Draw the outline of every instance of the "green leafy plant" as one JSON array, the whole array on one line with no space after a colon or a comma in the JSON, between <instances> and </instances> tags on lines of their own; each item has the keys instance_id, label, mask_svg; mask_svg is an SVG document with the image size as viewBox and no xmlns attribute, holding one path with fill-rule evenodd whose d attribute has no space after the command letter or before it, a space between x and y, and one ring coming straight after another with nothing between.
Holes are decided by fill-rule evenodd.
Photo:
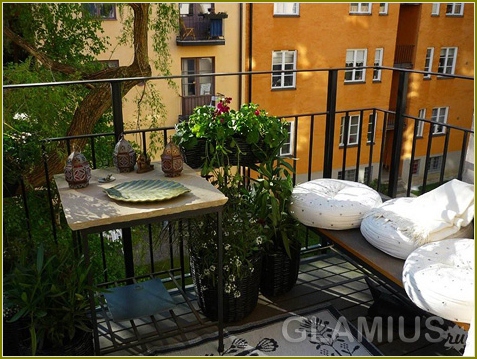
<instances>
[{"instance_id":1,"label":"green leafy plant","mask_svg":"<svg viewBox=\"0 0 477 359\"><path fill-rule=\"evenodd\" d=\"M15 308L15 313L9 322L14 322L23 318L28 324L28 328L32 355L36 354L39 349L51 347L61 347L70 342L79 331L88 332L92 331L90 318L87 313L89 309L88 289L95 289L88 285L88 277L91 267L86 265L83 255L78 257L70 246L60 245L50 248L40 244L36 251L24 253L12 271L5 276L4 285L4 308Z\"/></svg>"},{"instance_id":2,"label":"green leafy plant","mask_svg":"<svg viewBox=\"0 0 477 359\"><path fill-rule=\"evenodd\" d=\"M173 142L186 149L193 149L201 140L205 141L205 151L202 169L202 175L206 175L213 171L214 167L231 164L229 156L237 156L235 163L240 164L242 157L246 154L240 149L239 140L243 140L249 145L258 162L262 162L277 150L288 136L289 124L286 120L270 115L263 109L259 109L259 105L253 103L243 104L239 110L230 109L231 97L222 97L215 106L197 106L188 120L180 123L176 127L176 132L173 138Z\"/></svg>"},{"instance_id":3,"label":"green leafy plant","mask_svg":"<svg viewBox=\"0 0 477 359\"><path fill-rule=\"evenodd\" d=\"M266 235L269 240L266 245L271 245L276 248L283 248L290 257L290 246L292 242L296 242L298 226L298 222L289 214L288 209L293 189L292 175L295 171L291 164L284 158L279 156L277 151L276 156L271 156L265 161L253 169L258 173L258 178L251 178L254 195L254 203L255 215L266 230Z\"/></svg>"}]
</instances>

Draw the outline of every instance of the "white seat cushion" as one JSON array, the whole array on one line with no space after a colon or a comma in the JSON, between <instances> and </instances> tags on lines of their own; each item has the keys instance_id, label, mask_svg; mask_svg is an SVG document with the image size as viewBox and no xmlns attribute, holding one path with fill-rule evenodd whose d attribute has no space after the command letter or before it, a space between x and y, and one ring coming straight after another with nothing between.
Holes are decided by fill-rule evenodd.
<instances>
[{"instance_id":1,"label":"white seat cushion","mask_svg":"<svg viewBox=\"0 0 477 359\"><path fill-rule=\"evenodd\" d=\"M371 188L363 184L350 181L334 179L316 179L296 186L293 190L291 201L289 208L291 215L296 219L305 225L319 228L340 230L345 229L358 228L364 215L373 208L381 204L382 200L378 192Z\"/></svg>"},{"instance_id":2,"label":"white seat cushion","mask_svg":"<svg viewBox=\"0 0 477 359\"><path fill-rule=\"evenodd\" d=\"M406 292L411 300L422 309L446 319L469 324L473 316L474 300L474 239L448 239L423 245L411 253L405 261L403 271L403 282Z\"/></svg>"},{"instance_id":3,"label":"white seat cushion","mask_svg":"<svg viewBox=\"0 0 477 359\"><path fill-rule=\"evenodd\" d=\"M367 241L375 247L392 256L404 259L415 249L426 243L453 238L473 238L474 196L474 186L457 180L452 180L429 192L415 198L405 197L392 199L380 205L368 212L361 222L361 232Z\"/></svg>"}]
</instances>

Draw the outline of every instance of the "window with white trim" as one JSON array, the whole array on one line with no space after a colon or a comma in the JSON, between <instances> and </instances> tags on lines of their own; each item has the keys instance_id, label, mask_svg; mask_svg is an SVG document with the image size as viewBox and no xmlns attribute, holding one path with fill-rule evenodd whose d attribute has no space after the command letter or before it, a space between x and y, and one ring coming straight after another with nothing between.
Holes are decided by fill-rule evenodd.
<instances>
[{"instance_id":1,"label":"window with white trim","mask_svg":"<svg viewBox=\"0 0 477 359\"><path fill-rule=\"evenodd\" d=\"M433 156L435 157L430 157L428 162L427 164L427 168L429 172L440 172L442 165L442 161L443 157L441 156Z\"/></svg>"},{"instance_id":2,"label":"window with white trim","mask_svg":"<svg viewBox=\"0 0 477 359\"><path fill-rule=\"evenodd\" d=\"M350 3L350 8L349 13L352 14L371 14L371 3Z\"/></svg>"},{"instance_id":3,"label":"window with white trim","mask_svg":"<svg viewBox=\"0 0 477 359\"><path fill-rule=\"evenodd\" d=\"M377 113L376 115L372 113L369 116L368 128L367 135L367 143L371 143L375 141L376 127L377 123L378 122L374 119L377 118Z\"/></svg>"},{"instance_id":4,"label":"window with white trim","mask_svg":"<svg viewBox=\"0 0 477 359\"><path fill-rule=\"evenodd\" d=\"M438 108L434 108L433 107L431 120L440 123L445 124L447 123L448 111L448 107L440 107ZM433 124L432 129L432 134L434 135L439 134L443 134L447 131L446 130L445 126L436 124Z\"/></svg>"},{"instance_id":5,"label":"window with white trim","mask_svg":"<svg viewBox=\"0 0 477 359\"><path fill-rule=\"evenodd\" d=\"M365 82L365 69L358 68L366 66L367 49L351 49L346 51L346 62L345 67L358 67L345 71L345 82Z\"/></svg>"},{"instance_id":6,"label":"window with white trim","mask_svg":"<svg viewBox=\"0 0 477 359\"><path fill-rule=\"evenodd\" d=\"M383 48L377 48L375 51L374 67L375 66L382 66L383 58ZM381 74L382 70L378 69L374 69L373 72L373 81L380 81L381 79Z\"/></svg>"},{"instance_id":7,"label":"window with white trim","mask_svg":"<svg viewBox=\"0 0 477 359\"><path fill-rule=\"evenodd\" d=\"M464 11L464 3L447 3L446 8L446 16L462 16Z\"/></svg>"},{"instance_id":8,"label":"window with white trim","mask_svg":"<svg viewBox=\"0 0 477 359\"><path fill-rule=\"evenodd\" d=\"M274 3L274 15L299 15L299 3L285 3L277 2L279 3Z\"/></svg>"},{"instance_id":9,"label":"window with white trim","mask_svg":"<svg viewBox=\"0 0 477 359\"><path fill-rule=\"evenodd\" d=\"M428 47L426 51L426 56L425 60L424 71L429 72L433 71L432 70L432 64L434 53L434 48L432 47ZM424 78L431 78L431 76L430 74L426 74L425 73Z\"/></svg>"},{"instance_id":10,"label":"window with white trim","mask_svg":"<svg viewBox=\"0 0 477 359\"><path fill-rule=\"evenodd\" d=\"M455 47L443 47L445 48L441 48L440 56L439 58L438 73L447 74L454 74L457 54L457 48Z\"/></svg>"},{"instance_id":11,"label":"window with white trim","mask_svg":"<svg viewBox=\"0 0 477 359\"><path fill-rule=\"evenodd\" d=\"M351 181L355 181L356 175L356 169L352 169L350 170L345 170L344 179L343 176L343 172L341 171L338 172L338 179L346 180Z\"/></svg>"},{"instance_id":12,"label":"window with white trim","mask_svg":"<svg viewBox=\"0 0 477 359\"><path fill-rule=\"evenodd\" d=\"M272 56L272 71L278 71L280 70L284 72L276 73L272 73L272 88L294 88L296 85L296 72L285 71L288 70L296 70L296 50L293 51L283 50L281 51L273 51Z\"/></svg>"},{"instance_id":13,"label":"window with white trim","mask_svg":"<svg viewBox=\"0 0 477 359\"><path fill-rule=\"evenodd\" d=\"M414 160L411 167L411 171L412 175L418 175L419 173L421 160L419 159L415 159L417 160Z\"/></svg>"},{"instance_id":14,"label":"window with white trim","mask_svg":"<svg viewBox=\"0 0 477 359\"><path fill-rule=\"evenodd\" d=\"M349 118L347 136L347 145L354 145L358 144L359 137L360 115L351 115L347 117ZM340 135L340 146L344 145L345 128L346 122L346 116L341 118Z\"/></svg>"},{"instance_id":15,"label":"window with white trim","mask_svg":"<svg viewBox=\"0 0 477 359\"><path fill-rule=\"evenodd\" d=\"M432 16L438 16L440 12L440 3L432 3L431 17Z\"/></svg>"},{"instance_id":16,"label":"window with white trim","mask_svg":"<svg viewBox=\"0 0 477 359\"><path fill-rule=\"evenodd\" d=\"M388 13L388 3L380 3L379 8L379 15L387 15Z\"/></svg>"},{"instance_id":17,"label":"window with white trim","mask_svg":"<svg viewBox=\"0 0 477 359\"><path fill-rule=\"evenodd\" d=\"M295 121L289 121L289 129L287 138L284 142L280 150L280 156L293 156L294 152L295 136Z\"/></svg>"},{"instance_id":18,"label":"window with white trim","mask_svg":"<svg viewBox=\"0 0 477 359\"><path fill-rule=\"evenodd\" d=\"M416 120L415 125L416 126L417 126L416 136L419 137L423 137L424 121ZM425 119L426 113L426 109L424 108L422 109L420 109L418 114L418 118Z\"/></svg>"}]
</instances>

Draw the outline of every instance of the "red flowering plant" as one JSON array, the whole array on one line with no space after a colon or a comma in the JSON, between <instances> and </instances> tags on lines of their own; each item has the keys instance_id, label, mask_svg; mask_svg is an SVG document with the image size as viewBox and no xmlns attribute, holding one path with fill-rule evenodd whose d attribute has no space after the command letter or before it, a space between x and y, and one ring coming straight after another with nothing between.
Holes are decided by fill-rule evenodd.
<instances>
[{"instance_id":1,"label":"red flowering plant","mask_svg":"<svg viewBox=\"0 0 477 359\"><path fill-rule=\"evenodd\" d=\"M202 174L206 175L218 167L244 164L242 159L253 152L257 162L263 162L279 148L289 136L288 122L275 116L271 116L264 109L259 109L259 105L254 103L243 104L238 111L230 108L232 98L223 96L215 106L197 106L188 120L180 123L176 127L176 133L173 138L174 142L185 149L191 149L198 145L199 139L206 142L202 166ZM241 145L245 141L249 149L245 151Z\"/></svg>"}]
</instances>

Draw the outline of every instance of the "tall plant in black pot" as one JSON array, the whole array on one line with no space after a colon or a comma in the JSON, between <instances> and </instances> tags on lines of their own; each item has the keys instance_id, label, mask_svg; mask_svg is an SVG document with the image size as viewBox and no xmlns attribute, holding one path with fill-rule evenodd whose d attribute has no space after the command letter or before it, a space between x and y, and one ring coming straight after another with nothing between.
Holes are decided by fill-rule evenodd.
<instances>
[{"instance_id":1,"label":"tall plant in black pot","mask_svg":"<svg viewBox=\"0 0 477 359\"><path fill-rule=\"evenodd\" d=\"M276 296L288 292L296 283L299 269L301 244L297 235L298 231L298 222L288 213L288 206L293 189L292 175L295 171L285 158L279 156L279 149L275 154L255 168L259 177L253 180L252 188L254 193L256 216L264 227L268 238L262 263L262 271L260 289L263 294L269 296Z\"/></svg>"},{"instance_id":2,"label":"tall plant in black pot","mask_svg":"<svg viewBox=\"0 0 477 359\"><path fill-rule=\"evenodd\" d=\"M4 285L5 307L14 308L15 313L9 321L21 323L19 332L20 344L20 353L24 355L78 355L82 356L94 355L91 320L88 313L90 307L87 292L90 288L87 278L91 267L86 265L84 257L75 255L73 248L67 245L59 244L47 249L46 245L40 244L37 249L23 254L12 271L5 276Z\"/></svg>"}]
</instances>

